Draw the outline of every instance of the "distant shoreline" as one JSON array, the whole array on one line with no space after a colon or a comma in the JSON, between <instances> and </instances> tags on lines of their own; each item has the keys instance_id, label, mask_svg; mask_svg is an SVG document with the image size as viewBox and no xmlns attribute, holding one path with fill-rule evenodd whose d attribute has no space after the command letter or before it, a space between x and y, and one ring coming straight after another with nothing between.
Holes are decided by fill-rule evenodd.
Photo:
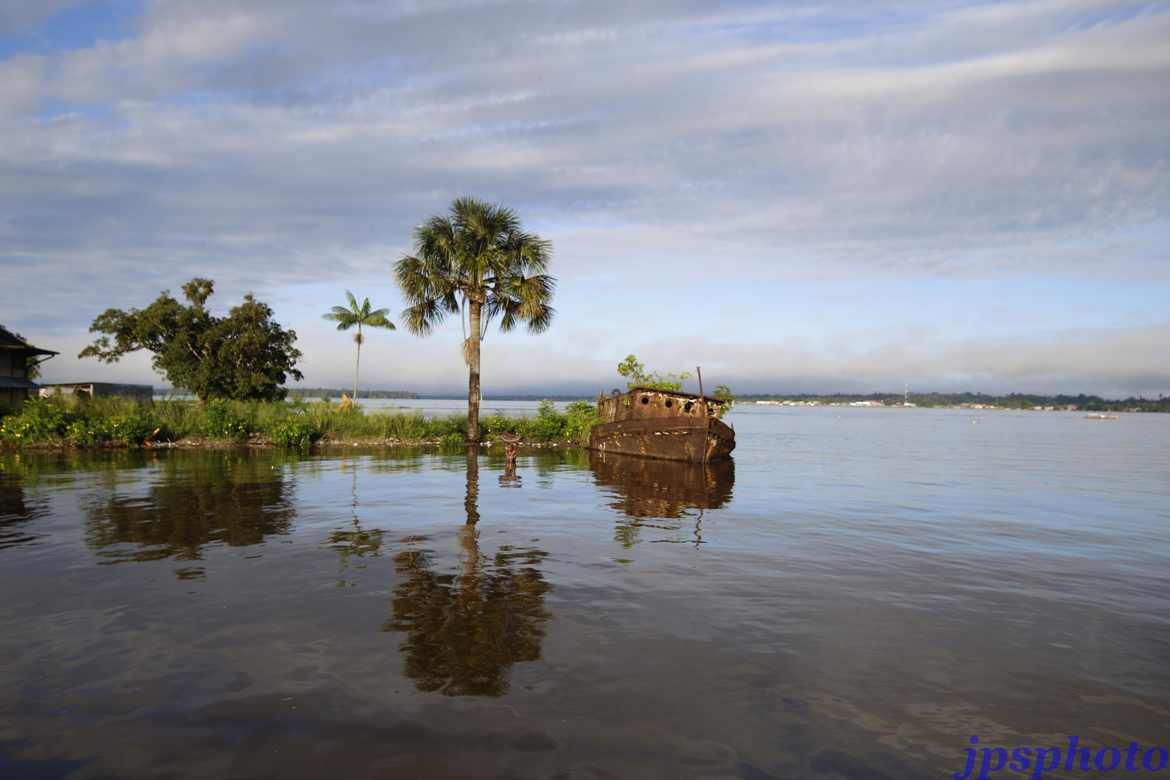
<instances>
[{"instance_id":1,"label":"distant shoreline","mask_svg":"<svg viewBox=\"0 0 1170 780\"><path fill-rule=\"evenodd\" d=\"M1003 395L976 393L878 393L863 394L783 394L757 393L738 395L737 402L745 404L795 406L872 406L901 407L905 405L928 408L977 409L1007 409L1039 411L1119 412L1170 412L1170 397L1110 399L1088 394L1062 394L1050 395L1015 393ZM466 396L454 394L416 393L411 391L361 390L357 401L372 400L448 401L466 402ZM594 401L597 394L499 394L482 396L483 403L504 401L534 403L544 400L567 402L579 400ZM289 392L290 399L316 400L328 392L330 398L337 399L353 391L334 388L291 388ZM187 398L187 393L175 394L172 388L157 388L154 396L161 398Z\"/></svg>"}]
</instances>

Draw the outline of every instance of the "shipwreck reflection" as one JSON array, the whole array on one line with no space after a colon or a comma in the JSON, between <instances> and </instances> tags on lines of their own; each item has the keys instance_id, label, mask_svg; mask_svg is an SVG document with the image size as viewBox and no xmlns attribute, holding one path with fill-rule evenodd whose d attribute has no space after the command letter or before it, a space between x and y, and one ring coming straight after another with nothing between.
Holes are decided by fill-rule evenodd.
<instances>
[{"instance_id":1,"label":"shipwreck reflection","mask_svg":"<svg viewBox=\"0 0 1170 780\"><path fill-rule=\"evenodd\" d=\"M629 548L640 541L643 529L673 532L656 541L666 541L702 543L702 523L704 511L724 506L731 499L735 478L734 461L728 460L705 464L660 460L590 451L590 466L597 484L607 490L614 501L608 505L622 514L615 531L615 540ZM689 538L678 538L679 531L689 531Z\"/></svg>"},{"instance_id":2,"label":"shipwreck reflection","mask_svg":"<svg viewBox=\"0 0 1170 780\"><path fill-rule=\"evenodd\" d=\"M164 459L144 493L123 489L95 501L87 509L86 543L100 556L113 562L173 559L183 561L199 560L208 545L246 546L260 544L268 536L289 533L294 517L292 486L272 459L246 453L216 452ZM180 576L189 576L193 570L182 570Z\"/></svg>"},{"instance_id":3,"label":"shipwreck reflection","mask_svg":"<svg viewBox=\"0 0 1170 780\"><path fill-rule=\"evenodd\" d=\"M502 546L493 555L483 554L478 526L479 461L472 449L467 454L465 501L466 522L457 532L462 561L451 571L443 571L437 551L416 546L428 540L415 539L393 559L397 573L405 578L395 589L391 617L382 629L406 634L401 644L405 672L422 691L435 691L450 696L500 696L508 690L511 667L517 663L540 659L545 625L550 617L543 602L550 588L539 568L547 554L538 548Z\"/></svg>"}]
</instances>

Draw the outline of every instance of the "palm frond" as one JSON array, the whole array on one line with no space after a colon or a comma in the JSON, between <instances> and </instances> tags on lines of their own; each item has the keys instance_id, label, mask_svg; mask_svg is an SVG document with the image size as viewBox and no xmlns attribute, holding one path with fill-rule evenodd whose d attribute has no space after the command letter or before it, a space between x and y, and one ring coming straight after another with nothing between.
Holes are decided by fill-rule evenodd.
<instances>
[{"instance_id":1,"label":"palm frond","mask_svg":"<svg viewBox=\"0 0 1170 780\"><path fill-rule=\"evenodd\" d=\"M405 323L408 330L415 335L427 335L444 319L447 312L440 306L438 301L432 299L420 302L403 310L400 316Z\"/></svg>"},{"instance_id":2,"label":"palm frond","mask_svg":"<svg viewBox=\"0 0 1170 780\"><path fill-rule=\"evenodd\" d=\"M546 305L542 305L532 311L526 320L528 331L533 334L537 334L545 332L551 325L552 321L555 317L556 311L552 306Z\"/></svg>"},{"instance_id":3,"label":"palm frond","mask_svg":"<svg viewBox=\"0 0 1170 780\"><path fill-rule=\"evenodd\" d=\"M395 326L387 317L388 310L384 309L380 309L372 313L366 317L363 324L367 327L378 328L383 328L389 330L396 330Z\"/></svg>"},{"instance_id":4,"label":"palm frond","mask_svg":"<svg viewBox=\"0 0 1170 780\"><path fill-rule=\"evenodd\" d=\"M395 265L395 276L409 306L401 313L409 329L416 333L427 333L448 314L461 313L467 301L481 301L484 305L480 338L494 320L504 332L523 322L534 333L548 328L555 313L550 304L555 288L555 280L546 273L551 260L552 244L534 234L523 231L516 213L507 207L469 197L460 197L453 201L447 215L431 217L414 230L415 254L402 257Z\"/></svg>"}]
</instances>

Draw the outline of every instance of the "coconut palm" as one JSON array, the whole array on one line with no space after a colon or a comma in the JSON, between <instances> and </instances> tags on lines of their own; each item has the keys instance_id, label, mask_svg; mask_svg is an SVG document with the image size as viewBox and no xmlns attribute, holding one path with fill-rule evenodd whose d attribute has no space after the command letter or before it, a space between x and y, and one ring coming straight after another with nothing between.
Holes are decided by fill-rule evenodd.
<instances>
[{"instance_id":1,"label":"coconut palm","mask_svg":"<svg viewBox=\"0 0 1170 780\"><path fill-rule=\"evenodd\" d=\"M431 217L414 231L415 254L402 257L395 265L396 279L409 305L401 314L410 332L425 336L449 314L459 314L464 324L463 356L469 370L467 442L477 442L480 395L480 345L494 319L499 318L499 329L506 333L522 322L532 334L547 330L556 311L550 306L556 280L545 273L551 258L551 243L521 229L519 219L511 209L470 198L458 198L452 203L448 215Z\"/></svg>"},{"instance_id":2,"label":"coconut palm","mask_svg":"<svg viewBox=\"0 0 1170 780\"><path fill-rule=\"evenodd\" d=\"M365 298L360 306L352 292L346 290L349 306L333 306L331 312L324 315L324 319L337 322L337 330L346 331L356 326L357 330L353 337L356 347L355 372L353 399L357 399L360 362L360 350L364 342L363 327L396 330L395 326L387 317L389 310L385 308L371 310L369 299Z\"/></svg>"}]
</instances>

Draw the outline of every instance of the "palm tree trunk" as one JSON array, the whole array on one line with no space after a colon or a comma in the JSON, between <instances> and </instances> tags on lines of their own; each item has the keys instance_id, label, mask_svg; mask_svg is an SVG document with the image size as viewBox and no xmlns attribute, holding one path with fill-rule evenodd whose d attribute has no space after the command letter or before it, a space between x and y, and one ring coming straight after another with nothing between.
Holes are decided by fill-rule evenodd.
<instances>
[{"instance_id":1,"label":"palm tree trunk","mask_svg":"<svg viewBox=\"0 0 1170 780\"><path fill-rule=\"evenodd\" d=\"M361 334L361 326L359 322L356 344L355 374L353 394L353 400L356 402L358 394L360 364L360 350L362 345Z\"/></svg>"},{"instance_id":2,"label":"palm tree trunk","mask_svg":"<svg viewBox=\"0 0 1170 780\"><path fill-rule=\"evenodd\" d=\"M467 352L469 371L467 443L472 444L478 444L478 428L480 397L480 362L481 303L471 300L469 304L469 348Z\"/></svg>"},{"instance_id":3,"label":"palm tree trunk","mask_svg":"<svg viewBox=\"0 0 1170 780\"><path fill-rule=\"evenodd\" d=\"M466 524L457 532L464 551L463 567L464 587L472 583L478 568L479 556L477 524L480 518L478 510L479 474L478 461L478 447L468 446L466 452L466 485L465 502Z\"/></svg>"}]
</instances>

